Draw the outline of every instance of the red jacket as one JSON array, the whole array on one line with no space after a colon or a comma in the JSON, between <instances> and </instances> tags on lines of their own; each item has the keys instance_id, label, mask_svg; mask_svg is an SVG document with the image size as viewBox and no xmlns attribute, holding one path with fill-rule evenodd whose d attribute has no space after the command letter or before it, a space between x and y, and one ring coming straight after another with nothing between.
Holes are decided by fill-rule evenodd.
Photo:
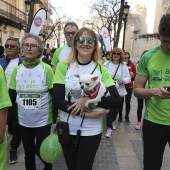
<instances>
[{"instance_id":1,"label":"red jacket","mask_svg":"<svg viewBox=\"0 0 170 170\"><path fill-rule=\"evenodd\" d=\"M129 72L133 72L135 78L136 74L136 67L130 60L127 64L127 66L129 70ZM131 83L125 84L125 88L133 88L133 81L129 82Z\"/></svg>"}]
</instances>

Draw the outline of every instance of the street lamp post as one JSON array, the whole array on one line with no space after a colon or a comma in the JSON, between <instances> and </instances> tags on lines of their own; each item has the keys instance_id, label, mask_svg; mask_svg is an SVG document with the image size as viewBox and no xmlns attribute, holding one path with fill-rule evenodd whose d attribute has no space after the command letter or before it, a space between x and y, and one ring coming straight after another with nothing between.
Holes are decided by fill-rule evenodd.
<instances>
[{"instance_id":1,"label":"street lamp post","mask_svg":"<svg viewBox=\"0 0 170 170\"><path fill-rule=\"evenodd\" d=\"M58 28L58 49L60 46L60 37L61 25L59 23Z\"/></svg>"},{"instance_id":2,"label":"street lamp post","mask_svg":"<svg viewBox=\"0 0 170 170\"><path fill-rule=\"evenodd\" d=\"M124 7L122 18L124 22L124 26L123 37L122 49L124 50L125 38L125 33L127 21L127 19L129 12L129 10L130 6L126 3L128 2L125 2Z\"/></svg>"},{"instance_id":3,"label":"street lamp post","mask_svg":"<svg viewBox=\"0 0 170 170\"><path fill-rule=\"evenodd\" d=\"M35 0L25 0L26 10L26 11L28 15L28 19L27 32L31 31L30 30L33 17L34 9Z\"/></svg>"}]
</instances>

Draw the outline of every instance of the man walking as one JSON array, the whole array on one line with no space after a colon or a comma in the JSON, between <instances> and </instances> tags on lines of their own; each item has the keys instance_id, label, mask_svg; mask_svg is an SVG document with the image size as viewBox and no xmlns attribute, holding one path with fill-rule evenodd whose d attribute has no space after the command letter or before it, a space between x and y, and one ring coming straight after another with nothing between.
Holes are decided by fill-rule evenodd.
<instances>
[{"instance_id":1,"label":"man walking","mask_svg":"<svg viewBox=\"0 0 170 170\"><path fill-rule=\"evenodd\" d=\"M137 68L137 75L135 79L134 88L134 92L135 96L142 99L146 99L146 107L144 115L143 126L143 135L144 157L144 170L159 170L161 169L164 152L165 147L168 142L170 145L170 93L167 89L170 85L170 52L170 14L166 14L162 16L159 24L157 37L160 41L161 45L152 49L144 54L140 60L139 64ZM145 88L146 82L148 82L147 88Z\"/></svg>"},{"instance_id":2,"label":"man walking","mask_svg":"<svg viewBox=\"0 0 170 170\"><path fill-rule=\"evenodd\" d=\"M18 38L15 38L11 37L9 38L8 38L5 44L5 48L6 56L0 59L0 64L3 68L4 69L7 81L7 89L9 84L9 83L13 69L22 62L22 57L19 57L20 47L19 41ZM13 164L18 162L17 149L19 146L21 142L21 138L19 130L18 120L17 111L17 104L15 104L15 105L10 108L9 107L7 119L8 128L8 132L12 134L12 138L10 144L11 145L9 163Z\"/></svg>"},{"instance_id":3,"label":"man walking","mask_svg":"<svg viewBox=\"0 0 170 170\"><path fill-rule=\"evenodd\" d=\"M64 27L64 32L65 38L67 42L67 44L57 49L54 54L52 60L51 64L54 72L55 73L56 68L59 61L62 60L67 59L67 58L69 55L71 51L72 44L72 40L74 35L78 30L78 27L76 23L74 22L67 22Z\"/></svg>"}]
</instances>

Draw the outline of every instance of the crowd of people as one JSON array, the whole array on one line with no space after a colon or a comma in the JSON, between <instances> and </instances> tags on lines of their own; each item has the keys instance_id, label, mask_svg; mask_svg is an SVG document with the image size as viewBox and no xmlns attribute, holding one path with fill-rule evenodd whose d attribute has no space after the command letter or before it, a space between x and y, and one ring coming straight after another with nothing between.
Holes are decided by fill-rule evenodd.
<instances>
[{"instance_id":1,"label":"crowd of people","mask_svg":"<svg viewBox=\"0 0 170 170\"><path fill-rule=\"evenodd\" d=\"M30 33L25 34L21 41L21 46L18 38L9 37L6 41L4 47L0 45L0 132L0 158L1 162L0 167L1 170L6 170L6 153L7 143L6 138L7 134L13 135L10 142L9 159L9 163L13 164L18 162L17 150L22 141L25 157L25 170L36 170L36 166L35 153L44 164L44 170L52 170L52 163L48 163L42 160L40 153L40 147L44 139L50 135L51 131L55 133L58 120L69 123L69 142L66 144L61 143L62 148L66 164L69 170L92 170L94 159L101 140L103 131L106 138L111 138L114 129L116 131L116 121L118 116L118 124L123 122L127 125L130 125L130 120L131 98L133 94L133 89L138 102L136 118L137 122L134 128L138 130L142 129L144 145L143 146L144 152L143 156L144 170L148 170L152 169L157 170L161 169L165 145L170 142L170 122L169 103L170 93L166 89L169 85L169 71L170 49L170 13L162 16L159 25L157 37L160 41L161 45L153 49L144 51L139 61L136 66L131 60L130 53L118 47L114 48L110 51L105 52L100 45L97 35L92 29L84 27L79 29L75 22L66 22L64 29L64 34L67 44L57 49L44 49L44 45L39 37ZM104 83L110 95L101 98L101 101L95 105L104 109L97 111L95 109L90 111L85 108L85 104L90 98L90 96L81 96L82 87L76 74L90 74L98 77L98 79ZM158 77L153 71L161 71L162 76ZM142 116L144 101L146 102L144 116ZM123 113L124 99L125 101L125 114L123 117ZM103 123L106 120L107 129L104 129ZM7 123L8 130L6 135L5 127Z\"/></svg>"}]
</instances>

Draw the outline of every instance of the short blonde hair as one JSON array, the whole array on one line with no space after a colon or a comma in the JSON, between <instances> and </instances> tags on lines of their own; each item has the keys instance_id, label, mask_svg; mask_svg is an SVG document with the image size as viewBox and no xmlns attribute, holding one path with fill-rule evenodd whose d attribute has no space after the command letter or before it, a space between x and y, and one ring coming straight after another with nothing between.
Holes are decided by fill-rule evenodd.
<instances>
[{"instance_id":1,"label":"short blonde hair","mask_svg":"<svg viewBox=\"0 0 170 170\"><path fill-rule=\"evenodd\" d=\"M124 59L124 51L120 48L117 47L113 49L112 50L110 54L110 60L113 61L114 60L113 57L113 53L116 52L120 53L120 60L118 60L122 63Z\"/></svg>"},{"instance_id":2,"label":"short blonde hair","mask_svg":"<svg viewBox=\"0 0 170 170\"><path fill-rule=\"evenodd\" d=\"M74 62L76 61L77 63L78 52L76 48L75 48L77 41L76 39L82 36L83 32L85 32L86 31L91 37L95 39L94 44L95 42L95 47L93 52L92 55L92 60L98 64L100 64L99 59L100 61L100 50L98 40L98 38L96 34L93 30L89 28L84 27L80 29L76 32L76 33L73 38L73 43L71 52L68 58L68 65L69 65Z\"/></svg>"}]
</instances>

